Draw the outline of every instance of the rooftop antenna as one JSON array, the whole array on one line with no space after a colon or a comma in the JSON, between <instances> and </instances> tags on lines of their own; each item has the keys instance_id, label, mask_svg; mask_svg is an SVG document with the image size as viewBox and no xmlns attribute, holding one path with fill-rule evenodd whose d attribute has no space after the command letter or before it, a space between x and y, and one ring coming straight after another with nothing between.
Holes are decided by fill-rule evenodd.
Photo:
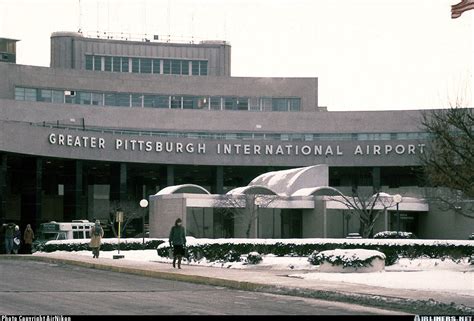
<instances>
[{"instance_id":1,"label":"rooftop antenna","mask_svg":"<svg viewBox=\"0 0 474 321\"><path fill-rule=\"evenodd\" d=\"M78 30L79 33L82 33L82 15L81 0L78 0L79 9Z\"/></svg>"}]
</instances>

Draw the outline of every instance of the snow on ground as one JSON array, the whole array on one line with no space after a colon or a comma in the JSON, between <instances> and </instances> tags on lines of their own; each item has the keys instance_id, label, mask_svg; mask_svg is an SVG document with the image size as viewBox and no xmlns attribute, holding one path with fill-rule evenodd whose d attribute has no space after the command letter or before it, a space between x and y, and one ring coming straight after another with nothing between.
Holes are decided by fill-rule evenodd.
<instances>
[{"instance_id":1,"label":"snow on ground","mask_svg":"<svg viewBox=\"0 0 474 321\"><path fill-rule=\"evenodd\" d=\"M251 265L244 262L210 262L204 259L189 263L184 260L184 264L221 268L267 270L278 270L295 271L291 276L308 280L308 282L329 281L360 284L390 288L412 289L440 291L474 296L474 266L469 264L469 260L465 258L457 262L449 260L423 258L419 259L400 259L395 265L385 267L385 271L370 273L325 273L319 272L319 266L314 266L309 263L306 257L278 257L274 255L265 255L260 263L256 265ZM133 251L123 251L119 253L125 255L125 260L151 262L171 263L171 259L164 257L159 257L156 250L135 250ZM62 254L66 257L73 254L92 257L91 251L79 251L75 252L57 251L52 253L56 256ZM100 258L112 258L118 251L100 251Z\"/></svg>"}]
</instances>

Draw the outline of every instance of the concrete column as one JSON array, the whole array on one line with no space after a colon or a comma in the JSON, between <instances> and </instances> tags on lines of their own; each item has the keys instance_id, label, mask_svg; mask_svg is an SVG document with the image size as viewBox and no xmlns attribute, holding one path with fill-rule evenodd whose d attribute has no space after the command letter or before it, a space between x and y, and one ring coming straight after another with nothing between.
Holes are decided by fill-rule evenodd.
<instances>
[{"instance_id":1,"label":"concrete column","mask_svg":"<svg viewBox=\"0 0 474 321\"><path fill-rule=\"evenodd\" d=\"M380 191L381 183L381 176L380 171L381 173L380 167L373 167L372 172L372 183L374 188L374 192L376 191Z\"/></svg>"},{"instance_id":2,"label":"concrete column","mask_svg":"<svg viewBox=\"0 0 474 321\"><path fill-rule=\"evenodd\" d=\"M6 217L6 202L7 182L6 184L7 178L7 159L8 159L6 154L1 154L0 157L0 225L2 222L3 224Z\"/></svg>"},{"instance_id":3,"label":"concrete column","mask_svg":"<svg viewBox=\"0 0 474 321\"><path fill-rule=\"evenodd\" d=\"M111 173L110 196L110 200L113 201L123 202L123 201L127 200L127 163L119 163L111 165Z\"/></svg>"},{"instance_id":4,"label":"concrete column","mask_svg":"<svg viewBox=\"0 0 474 321\"><path fill-rule=\"evenodd\" d=\"M223 186L224 182L223 175L223 166L217 166L216 169L216 186L215 190L216 194L223 194L224 191Z\"/></svg>"},{"instance_id":5,"label":"concrete column","mask_svg":"<svg viewBox=\"0 0 474 321\"><path fill-rule=\"evenodd\" d=\"M82 161L78 160L67 162L67 165L65 167L65 175L64 198L64 221L68 222L77 219L86 218L81 216L85 213L83 213L82 205L83 185L83 165Z\"/></svg>"},{"instance_id":6,"label":"concrete column","mask_svg":"<svg viewBox=\"0 0 474 321\"><path fill-rule=\"evenodd\" d=\"M167 165L167 186L170 186L175 185L174 180L174 165Z\"/></svg>"}]
</instances>

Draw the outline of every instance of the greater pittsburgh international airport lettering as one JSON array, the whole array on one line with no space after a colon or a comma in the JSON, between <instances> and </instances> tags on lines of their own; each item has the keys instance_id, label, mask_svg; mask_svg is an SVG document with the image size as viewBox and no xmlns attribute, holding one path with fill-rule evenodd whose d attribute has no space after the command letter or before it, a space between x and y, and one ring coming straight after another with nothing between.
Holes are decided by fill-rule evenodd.
<instances>
[{"instance_id":1,"label":"greater pittsburgh international airport lettering","mask_svg":"<svg viewBox=\"0 0 474 321\"><path fill-rule=\"evenodd\" d=\"M357 144L353 147L343 146L339 144L258 144L187 142L163 141L154 141L135 139L127 139L115 138L108 148L112 148L117 151L141 152L199 154L213 153L217 155L282 156L342 156L346 153L355 157L362 156L403 155L409 155L422 154L424 151L425 144ZM48 137L49 144L74 148L102 149L106 149L109 145L103 137L86 136L50 133Z\"/></svg>"}]
</instances>

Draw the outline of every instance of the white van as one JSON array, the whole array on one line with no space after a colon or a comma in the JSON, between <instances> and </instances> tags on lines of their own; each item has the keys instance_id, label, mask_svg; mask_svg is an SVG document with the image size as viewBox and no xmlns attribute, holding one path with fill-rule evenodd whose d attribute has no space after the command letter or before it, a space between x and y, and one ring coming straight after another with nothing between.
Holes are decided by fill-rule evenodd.
<instances>
[{"instance_id":1,"label":"white van","mask_svg":"<svg viewBox=\"0 0 474 321\"><path fill-rule=\"evenodd\" d=\"M48 223L44 223L40 224L38 236L38 241L60 240L73 239L88 239L91 237L90 233L91 229L95 224L86 220L74 220L71 222L58 222L52 221Z\"/></svg>"}]
</instances>

